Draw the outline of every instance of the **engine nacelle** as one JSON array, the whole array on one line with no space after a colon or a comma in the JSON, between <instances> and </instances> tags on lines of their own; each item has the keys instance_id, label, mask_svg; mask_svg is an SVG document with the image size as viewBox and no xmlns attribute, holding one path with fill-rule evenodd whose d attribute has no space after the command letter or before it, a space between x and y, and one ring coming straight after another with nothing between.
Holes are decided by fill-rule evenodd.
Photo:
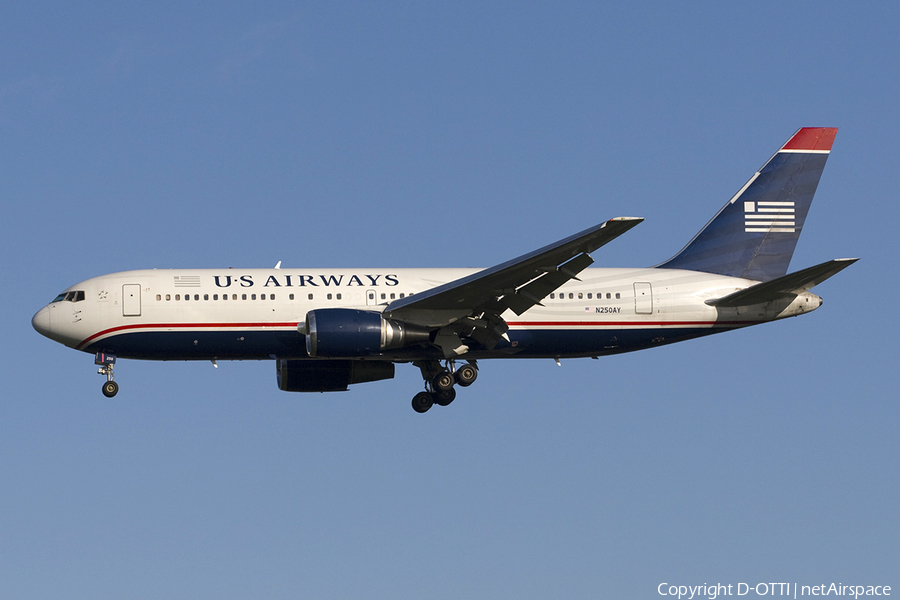
<instances>
[{"instance_id":1,"label":"engine nacelle","mask_svg":"<svg viewBox=\"0 0 900 600\"><path fill-rule=\"evenodd\" d=\"M362 357L380 354L384 350L400 348L405 346L430 342L431 332L426 328L384 318L379 312L349 309L330 308L313 310L307 313L305 327L307 351L310 357Z\"/></svg>"},{"instance_id":2,"label":"engine nacelle","mask_svg":"<svg viewBox=\"0 0 900 600\"><path fill-rule=\"evenodd\" d=\"M394 378L395 368L392 362L347 360L289 360L281 359L276 362L278 387L283 391L309 392L346 391L351 384L390 379Z\"/></svg>"}]
</instances>

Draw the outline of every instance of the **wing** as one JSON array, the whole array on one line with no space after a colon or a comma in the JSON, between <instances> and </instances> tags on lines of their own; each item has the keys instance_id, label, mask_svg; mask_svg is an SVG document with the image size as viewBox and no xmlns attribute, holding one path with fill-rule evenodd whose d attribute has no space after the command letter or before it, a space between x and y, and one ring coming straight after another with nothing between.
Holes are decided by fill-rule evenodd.
<instances>
[{"instance_id":1,"label":"wing","mask_svg":"<svg viewBox=\"0 0 900 600\"><path fill-rule=\"evenodd\" d=\"M508 329L500 315L508 309L520 315L589 266L593 261L589 254L640 223L644 219L632 217L620 217L612 219L574 235L499 265L403 299L392 302L384 311L384 317L433 328L441 328L434 343L442 348L447 357L463 354L468 348L461 340L460 333L490 348L498 342Z\"/></svg>"}]
</instances>

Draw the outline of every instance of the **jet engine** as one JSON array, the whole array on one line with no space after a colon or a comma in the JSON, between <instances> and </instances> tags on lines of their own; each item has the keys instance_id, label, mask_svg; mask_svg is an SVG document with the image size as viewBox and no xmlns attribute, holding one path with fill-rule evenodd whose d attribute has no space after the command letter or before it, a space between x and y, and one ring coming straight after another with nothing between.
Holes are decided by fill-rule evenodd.
<instances>
[{"instance_id":1,"label":"jet engine","mask_svg":"<svg viewBox=\"0 0 900 600\"><path fill-rule=\"evenodd\" d=\"M306 314L305 329L307 351L310 357L365 357L379 354L383 351L431 341L431 331L424 327L384 318L379 312L362 310L333 308L312 310Z\"/></svg>"},{"instance_id":2,"label":"jet engine","mask_svg":"<svg viewBox=\"0 0 900 600\"><path fill-rule=\"evenodd\" d=\"M350 384L392 379L395 373L394 364L390 362L350 360L289 360L281 359L276 362L278 387L283 391L308 392L346 391Z\"/></svg>"}]
</instances>

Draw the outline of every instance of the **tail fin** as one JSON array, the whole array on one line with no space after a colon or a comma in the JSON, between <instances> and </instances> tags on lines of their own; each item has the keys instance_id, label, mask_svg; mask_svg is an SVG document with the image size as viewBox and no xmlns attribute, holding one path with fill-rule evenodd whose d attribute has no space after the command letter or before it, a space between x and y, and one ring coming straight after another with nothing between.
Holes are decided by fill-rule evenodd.
<instances>
[{"instance_id":1,"label":"tail fin","mask_svg":"<svg viewBox=\"0 0 900 600\"><path fill-rule=\"evenodd\" d=\"M801 128L780 149L676 256L657 266L663 268L694 270L761 281L768 281L785 275L834 140L838 128Z\"/></svg>"}]
</instances>

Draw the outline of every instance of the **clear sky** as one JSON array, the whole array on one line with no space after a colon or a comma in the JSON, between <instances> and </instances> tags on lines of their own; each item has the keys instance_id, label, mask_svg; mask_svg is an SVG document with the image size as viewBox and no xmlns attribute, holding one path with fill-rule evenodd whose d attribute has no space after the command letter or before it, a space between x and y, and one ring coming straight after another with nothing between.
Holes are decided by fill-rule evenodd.
<instances>
[{"instance_id":1,"label":"clear sky","mask_svg":"<svg viewBox=\"0 0 900 600\"><path fill-rule=\"evenodd\" d=\"M147 3L6 3L0 10L0 242L3 284L2 400L0 404L0 598L170 598L657 598L657 585L777 582L891 585L900 594L900 497L897 320L891 309L900 289L896 257L900 8L889 2L626 3L160 2ZM92 276L138 268L241 267L489 267L617 215L646 217L646 222L594 254L597 266L652 266L676 253L794 131L803 125L841 128L791 267L798 269L843 256L862 260L816 289L825 306L805 317L600 361L484 361L479 380L447 408L415 415L409 398L422 387L417 368L399 365L396 380L357 386L347 393L303 395L278 391L273 362L173 363L120 361L115 372L122 389L114 401L103 398L92 357L60 346L32 331L30 317L64 288Z\"/></svg>"}]
</instances>

